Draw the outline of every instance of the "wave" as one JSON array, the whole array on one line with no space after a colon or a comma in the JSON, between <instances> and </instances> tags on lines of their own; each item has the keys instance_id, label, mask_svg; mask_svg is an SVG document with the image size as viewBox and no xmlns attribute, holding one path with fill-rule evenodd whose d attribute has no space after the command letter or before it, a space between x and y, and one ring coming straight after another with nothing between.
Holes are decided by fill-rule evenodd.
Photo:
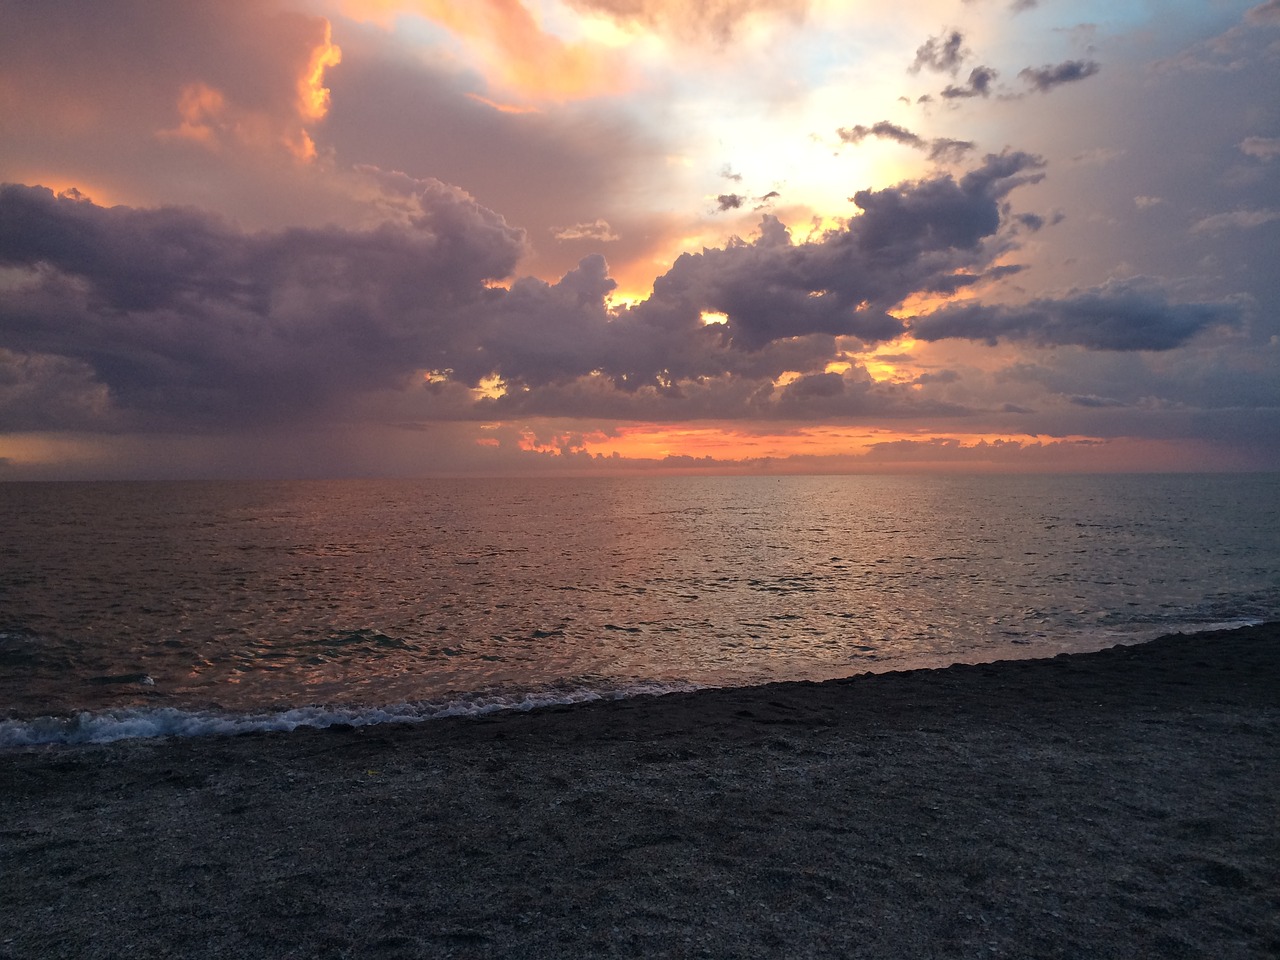
<instances>
[{"instance_id":1,"label":"wave","mask_svg":"<svg viewBox=\"0 0 1280 960\"><path fill-rule=\"evenodd\" d=\"M489 689L439 700L406 701L376 706L321 704L273 710L234 712L213 708L167 707L132 707L0 721L0 750L56 745L104 744L126 739L226 736L258 732L289 732L301 727L324 728L340 725L356 727L387 723L417 723L435 719L528 711L544 707L695 691L713 686L738 685L744 678L721 678L721 682L702 683L652 680L611 681L595 677L584 681L570 681L534 690ZM995 660L1046 657L1068 652L1085 652L1119 644L1141 643L1166 634L1208 632L1260 625L1275 618L1244 616L1188 620L1184 614L1173 622L1162 617L1126 617L1094 626L1068 641L1033 647L1017 637L995 654ZM864 659L838 675L892 670L935 669L957 662L988 661L993 651L976 649L917 657L905 656L874 664L875 657ZM88 678L90 683L133 682L145 684L152 678L140 673ZM782 677L747 680L747 686Z\"/></svg>"},{"instance_id":2,"label":"wave","mask_svg":"<svg viewBox=\"0 0 1280 960\"><path fill-rule=\"evenodd\" d=\"M545 707L701 690L703 685L681 682L643 681L608 687L571 687L511 693L482 693L440 702L401 703L374 707L311 705L276 711L234 714L216 710L192 710L173 707L134 708L0 721L0 750L58 744L73 745L104 744L126 739L214 736L227 736L258 732L290 732L301 727L324 728L340 725L356 727L387 723L416 723L451 717L480 716L501 712L524 712Z\"/></svg>"}]
</instances>

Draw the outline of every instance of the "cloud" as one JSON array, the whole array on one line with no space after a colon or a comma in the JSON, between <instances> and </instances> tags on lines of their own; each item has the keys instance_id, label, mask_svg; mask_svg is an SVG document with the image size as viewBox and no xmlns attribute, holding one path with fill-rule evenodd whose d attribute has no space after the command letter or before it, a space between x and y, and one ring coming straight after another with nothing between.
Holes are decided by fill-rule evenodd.
<instances>
[{"instance_id":1,"label":"cloud","mask_svg":"<svg viewBox=\"0 0 1280 960\"><path fill-rule=\"evenodd\" d=\"M1003 251L1001 210L1010 191L1039 177L1038 160L1023 153L992 155L959 179L946 175L856 194L860 214L818 238L797 242L779 219L765 214L757 237L681 256L642 302L615 311L606 302L615 285L601 256L588 256L554 284L525 276L504 289L492 283L510 275L524 250L524 235L456 187L368 169L389 220L366 230L327 228L249 232L196 209L111 207L18 184L0 187L0 263L18 278L0 290L0 345L17 380L79 399L62 409L114 416L131 428L214 429L323 419L398 397L396 408L445 419L519 414L693 417L800 416L943 409L899 386L874 384L859 367L834 380L825 375L839 336L874 343L895 339L904 327L887 311L915 292L952 293L981 279ZM504 393L488 401L474 390L497 377ZM801 374L793 384L777 388L774 381L787 371ZM727 322L708 327L701 317L722 312Z\"/></svg>"},{"instance_id":2,"label":"cloud","mask_svg":"<svg viewBox=\"0 0 1280 960\"><path fill-rule=\"evenodd\" d=\"M1239 145L1239 149L1245 154L1265 161L1269 161L1280 157L1280 138L1269 138L1253 136L1244 139Z\"/></svg>"},{"instance_id":3,"label":"cloud","mask_svg":"<svg viewBox=\"0 0 1280 960\"><path fill-rule=\"evenodd\" d=\"M1068 60L1055 65L1045 65L1039 68L1025 68L1019 72L1018 76L1037 92L1046 93L1060 85L1079 81L1097 74L1101 68L1100 64L1091 60Z\"/></svg>"},{"instance_id":4,"label":"cloud","mask_svg":"<svg viewBox=\"0 0 1280 960\"><path fill-rule=\"evenodd\" d=\"M971 141L948 138L935 138L929 142L928 156L930 160L937 162L958 162L966 155L976 148L976 144Z\"/></svg>"},{"instance_id":5,"label":"cloud","mask_svg":"<svg viewBox=\"0 0 1280 960\"><path fill-rule=\"evenodd\" d=\"M600 242L608 242L620 239L619 235L614 232L607 221L603 219L597 219L588 223L581 223L561 228L553 228L553 236L558 240L564 241L571 240L588 239Z\"/></svg>"},{"instance_id":6,"label":"cloud","mask_svg":"<svg viewBox=\"0 0 1280 960\"><path fill-rule=\"evenodd\" d=\"M1229 230L1253 229L1274 221L1280 218L1280 211L1269 209L1255 209L1253 210L1239 210L1211 215L1196 222L1190 229L1193 234L1214 234Z\"/></svg>"},{"instance_id":7,"label":"cloud","mask_svg":"<svg viewBox=\"0 0 1280 960\"><path fill-rule=\"evenodd\" d=\"M837 134L843 142L853 144L860 143L869 136L892 140L910 146L922 148L927 144L921 137L902 127L886 121L880 121L872 126L858 125L851 127L842 127L837 130Z\"/></svg>"},{"instance_id":8,"label":"cloud","mask_svg":"<svg viewBox=\"0 0 1280 960\"><path fill-rule=\"evenodd\" d=\"M1275 26L1280 25L1280 0L1270 0L1246 11L1245 17L1246 23L1262 26Z\"/></svg>"},{"instance_id":9,"label":"cloud","mask_svg":"<svg viewBox=\"0 0 1280 960\"><path fill-rule=\"evenodd\" d=\"M955 75L963 62L971 53L963 47L964 37L958 30L950 30L936 37L930 37L924 44L917 48L915 59L909 68L910 73L918 73L923 69Z\"/></svg>"},{"instance_id":10,"label":"cloud","mask_svg":"<svg viewBox=\"0 0 1280 960\"><path fill-rule=\"evenodd\" d=\"M957 337L994 343L999 340L1027 341L1039 346L1080 346L1092 350L1123 351L1162 351L1177 348L1201 332L1215 326L1237 324L1244 318L1240 303L1233 301L1174 303L1157 283L1144 278L1108 282L1090 289L1073 291L1060 299L1039 298L1020 306L992 306L970 303L947 306L931 314L915 318L910 324L912 336L928 342Z\"/></svg>"},{"instance_id":11,"label":"cloud","mask_svg":"<svg viewBox=\"0 0 1280 960\"><path fill-rule=\"evenodd\" d=\"M783 18L795 21L802 20L810 6L809 0L704 0L698 3L689 3L682 0L569 0L571 6L581 10L607 14L620 21L638 24L688 41L706 39L721 43L731 40L743 25L752 20L764 18Z\"/></svg>"},{"instance_id":12,"label":"cloud","mask_svg":"<svg viewBox=\"0 0 1280 960\"><path fill-rule=\"evenodd\" d=\"M1274 41L1268 34L1269 29L1280 27L1280 3L1274 0L1269 1L1246 10L1241 23L1214 37L1191 45L1174 56L1157 61L1151 67L1158 72L1236 72L1246 69L1259 60L1272 58L1275 52Z\"/></svg>"},{"instance_id":13,"label":"cloud","mask_svg":"<svg viewBox=\"0 0 1280 960\"><path fill-rule=\"evenodd\" d=\"M39 4L6 4L6 29L0 33L0 82L10 134L23 138L22 156L43 144L49 151L38 155L45 164L65 151L68 140L97 134L103 148L123 139L136 159L138 146L156 138L177 147L287 154L306 162L318 156L312 133L329 110L328 71L342 60L326 18L273 9L273 5L234 0L216 4L153 4L132 0L103 5L53 0Z\"/></svg>"},{"instance_id":14,"label":"cloud","mask_svg":"<svg viewBox=\"0 0 1280 960\"><path fill-rule=\"evenodd\" d=\"M746 199L743 195L737 194L722 194L716 197L717 203L717 210L721 212L740 208Z\"/></svg>"},{"instance_id":15,"label":"cloud","mask_svg":"<svg viewBox=\"0 0 1280 960\"><path fill-rule=\"evenodd\" d=\"M412 197L418 213L407 222L358 232L336 228L248 233L207 214L188 209L139 210L56 197L45 188L0 186L0 264L18 271L23 280L0 294L0 347L28 357L60 357L91 372L115 406L143 425L229 425L329 414L346 396L401 380L418 367L435 367L444 340L456 340L459 312L494 295L485 283L510 274L523 248L523 235L458 191L437 182L388 182Z\"/></svg>"},{"instance_id":16,"label":"cloud","mask_svg":"<svg viewBox=\"0 0 1280 960\"><path fill-rule=\"evenodd\" d=\"M997 71L987 66L978 66L971 71L965 86L948 85L940 94L945 99L963 99L977 97L987 98L991 92L991 86L998 75Z\"/></svg>"},{"instance_id":17,"label":"cloud","mask_svg":"<svg viewBox=\"0 0 1280 960\"><path fill-rule=\"evenodd\" d=\"M345 162L402 170L412 176L437 179L458 186L530 234L529 259L521 268L550 278L572 268L582 254L581 247L555 241L553 232L604 218L617 238L609 253L619 261L647 254L669 211L645 217L619 198L655 189L656 171L670 146L607 98L562 104L540 113L512 114L492 110L470 97L476 76L448 68L447 64L407 57L403 50L371 28L361 28L358 43L349 30L343 35L350 51L334 82L336 104L325 126L325 140ZM367 212L356 209L344 222L362 223ZM426 135L446 129L449 136Z\"/></svg>"},{"instance_id":18,"label":"cloud","mask_svg":"<svg viewBox=\"0 0 1280 960\"><path fill-rule=\"evenodd\" d=\"M1068 398L1069 403L1078 406L1097 409L1121 407L1128 406L1124 401L1112 398L1093 395L1073 395Z\"/></svg>"},{"instance_id":19,"label":"cloud","mask_svg":"<svg viewBox=\"0 0 1280 960\"><path fill-rule=\"evenodd\" d=\"M20 353L0 348L0 411L7 429L14 431L78 429L88 426L109 430L115 427L106 387L95 380L93 371L87 364L65 357L38 353L34 354Z\"/></svg>"},{"instance_id":20,"label":"cloud","mask_svg":"<svg viewBox=\"0 0 1280 960\"><path fill-rule=\"evenodd\" d=\"M490 85L500 86L520 96L555 102L593 96L622 89L627 81L625 70L607 48L587 42L569 42L544 29L533 12L521 0L473 0L465 5L446 0L396 0L370 5L360 0L344 0L342 10L352 20L382 22L393 20L396 13L415 13L430 20L465 40L465 53Z\"/></svg>"},{"instance_id":21,"label":"cloud","mask_svg":"<svg viewBox=\"0 0 1280 960\"><path fill-rule=\"evenodd\" d=\"M843 143L856 145L873 136L878 138L891 140L918 149L927 151L930 160L937 162L957 162L966 154L975 148L974 142L947 138L927 140L905 128L887 121L880 121L871 126L859 125L837 128L837 135Z\"/></svg>"}]
</instances>

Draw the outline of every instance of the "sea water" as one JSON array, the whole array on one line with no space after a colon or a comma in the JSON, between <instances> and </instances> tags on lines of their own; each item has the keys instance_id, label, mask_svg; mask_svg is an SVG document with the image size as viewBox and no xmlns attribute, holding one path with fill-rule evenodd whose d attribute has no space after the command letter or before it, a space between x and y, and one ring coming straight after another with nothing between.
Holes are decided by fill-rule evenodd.
<instances>
[{"instance_id":1,"label":"sea water","mask_svg":"<svg viewBox=\"0 0 1280 960\"><path fill-rule=\"evenodd\" d=\"M1173 632L1280 619L1280 475L714 477L173 483L0 483L0 745L404 720L708 686L744 685L1088 650Z\"/></svg>"}]
</instances>

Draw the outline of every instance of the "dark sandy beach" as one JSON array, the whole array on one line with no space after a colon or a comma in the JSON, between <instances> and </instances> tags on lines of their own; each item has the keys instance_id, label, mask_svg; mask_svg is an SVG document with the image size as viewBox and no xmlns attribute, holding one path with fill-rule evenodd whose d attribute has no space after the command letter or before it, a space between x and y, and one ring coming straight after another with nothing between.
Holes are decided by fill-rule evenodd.
<instances>
[{"instance_id":1,"label":"dark sandy beach","mask_svg":"<svg viewBox=\"0 0 1280 960\"><path fill-rule=\"evenodd\" d=\"M934 957L1280 957L1280 624L1057 658L663 697L417 725L29 750L0 755L0 957Z\"/></svg>"}]
</instances>

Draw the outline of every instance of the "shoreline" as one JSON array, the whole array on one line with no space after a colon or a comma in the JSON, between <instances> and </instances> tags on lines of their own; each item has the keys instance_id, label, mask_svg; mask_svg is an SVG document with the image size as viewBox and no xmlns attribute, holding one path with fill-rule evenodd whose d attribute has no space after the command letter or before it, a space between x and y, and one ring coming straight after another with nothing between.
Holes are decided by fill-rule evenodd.
<instances>
[{"instance_id":1,"label":"shoreline","mask_svg":"<svg viewBox=\"0 0 1280 960\"><path fill-rule=\"evenodd\" d=\"M946 669L952 666L977 666L1016 660L1041 660L1108 649L1095 642L1070 649L1056 643L1047 651L1016 647L996 652L992 659L968 656L932 664L919 658L896 663L888 661L860 665L861 672L804 679L781 679L723 683L639 678L575 683L553 682L543 686L493 686L470 691L450 689L429 698L362 704L339 701L305 702L235 709L204 702L175 703L158 694L147 701L107 705L88 705L56 711L0 711L0 753L29 748L104 745L122 740L238 736L250 733L288 733L299 729L410 724L510 712L524 712L564 706L721 689L752 688L781 684L838 682L862 676ZM1268 625L1256 618L1230 622L1208 623L1147 637L1112 637L1108 646L1138 646L1169 635L1200 635ZM89 684L154 684L150 675L142 672L90 678Z\"/></svg>"},{"instance_id":2,"label":"shoreline","mask_svg":"<svg viewBox=\"0 0 1280 960\"><path fill-rule=\"evenodd\" d=\"M1055 657L597 702L426 722L13 750L0 755L0 872L6 886L0 957L554 956L871 957L927 956L1262 957L1280 953L1280 835L1280 624L1273 623Z\"/></svg>"}]
</instances>

